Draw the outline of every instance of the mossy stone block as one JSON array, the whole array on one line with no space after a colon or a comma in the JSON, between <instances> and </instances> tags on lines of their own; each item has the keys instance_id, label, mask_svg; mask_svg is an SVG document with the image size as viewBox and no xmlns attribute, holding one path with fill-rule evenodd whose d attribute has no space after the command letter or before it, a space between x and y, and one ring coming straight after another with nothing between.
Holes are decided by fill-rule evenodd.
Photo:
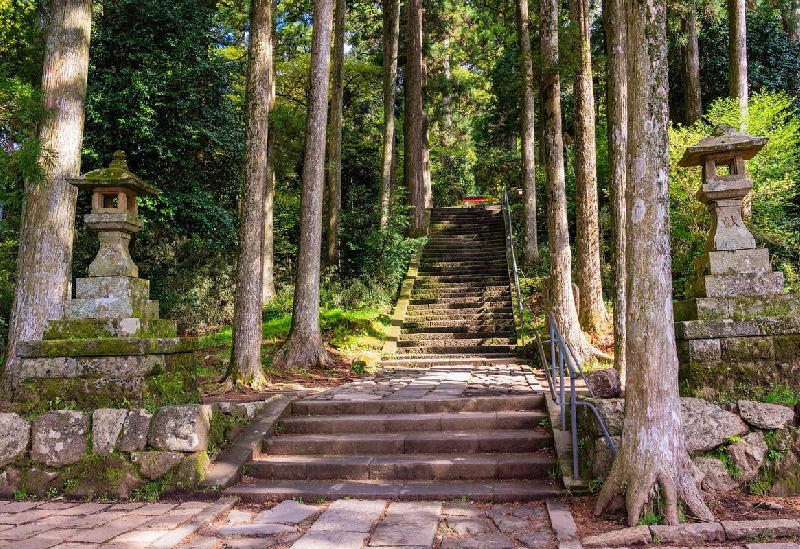
<instances>
[{"instance_id":1,"label":"mossy stone block","mask_svg":"<svg viewBox=\"0 0 800 549\"><path fill-rule=\"evenodd\" d=\"M18 357L72 357L113 356L159 354L192 352L199 349L200 342L199 338L111 338L89 339L73 339L20 342L18 346Z\"/></svg>"},{"instance_id":2,"label":"mossy stone block","mask_svg":"<svg viewBox=\"0 0 800 549\"><path fill-rule=\"evenodd\" d=\"M68 497L83 498L93 498L107 496L119 498L127 498L133 495L134 491L144 486L145 482L140 478L133 464L120 455L113 454L102 456L90 456L62 472L65 487L64 492Z\"/></svg>"},{"instance_id":3,"label":"mossy stone block","mask_svg":"<svg viewBox=\"0 0 800 549\"><path fill-rule=\"evenodd\" d=\"M722 360L730 362L744 362L765 360L766 361L773 360L774 356L773 341L771 337L743 337L739 338L727 338L722 341ZM706 362L699 359L698 362Z\"/></svg>"}]
</instances>

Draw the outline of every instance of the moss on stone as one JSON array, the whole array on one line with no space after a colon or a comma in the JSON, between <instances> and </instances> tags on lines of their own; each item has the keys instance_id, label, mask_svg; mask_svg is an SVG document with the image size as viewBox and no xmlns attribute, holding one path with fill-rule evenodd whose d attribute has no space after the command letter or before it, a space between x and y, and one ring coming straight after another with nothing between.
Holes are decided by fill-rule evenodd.
<instances>
[{"instance_id":1,"label":"moss on stone","mask_svg":"<svg viewBox=\"0 0 800 549\"><path fill-rule=\"evenodd\" d=\"M113 356L183 353L192 352L200 348L199 338L106 338L89 339L67 339L25 342L20 352L20 356L33 357L70 357Z\"/></svg>"},{"instance_id":2,"label":"moss on stone","mask_svg":"<svg viewBox=\"0 0 800 549\"><path fill-rule=\"evenodd\" d=\"M107 496L125 498L129 497L145 483L139 476L134 466L121 455L113 454L103 456L89 455L74 465L61 469L65 495L73 497L96 497Z\"/></svg>"}]
</instances>

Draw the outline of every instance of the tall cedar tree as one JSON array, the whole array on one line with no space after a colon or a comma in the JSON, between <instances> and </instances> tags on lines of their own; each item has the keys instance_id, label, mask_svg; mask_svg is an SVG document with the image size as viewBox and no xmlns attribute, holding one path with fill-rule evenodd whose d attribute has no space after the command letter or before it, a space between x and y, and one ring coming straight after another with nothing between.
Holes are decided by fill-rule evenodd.
<instances>
[{"instance_id":1,"label":"tall cedar tree","mask_svg":"<svg viewBox=\"0 0 800 549\"><path fill-rule=\"evenodd\" d=\"M53 0L50 7L50 19L45 48L42 79L42 96L45 115L39 129L41 151L38 160L43 173L41 180L25 181L25 200L20 231L16 293L11 315L6 365L3 378L4 388L11 389L20 382L20 362L16 354L18 342L41 339L47 320L62 318L65 303L70 297L72 256L77 189L66 180L79 176L87 83L92 15L92 0Z\"/></svg>"},{"instance_id":2,"label":"tall cedar tree","mask_svg":"<svg viewBox=\"0 0 800 549\"><path fill-rule=\"evenodd\" d=\"M570 0L571 17L575 27L575 35L578 57L575 73L574 95L575 117L575 165L576 187L576 274L579 291L579 321L583 330L598 334L604 333L610 321L603 298L600 265L600 237L596 158L595 118L590 37L590 28L588 0Z\"/></svg>"},{"instance_id":3,"label":"tall cedar tree","mask_svg":"<svg viewBox=\"0 0 800 549\"><path fill-rule=\"evenodd\" d=\"M267 166L264 196L264 225L262 259L262 298L264 304L272 300L275 295L274 264L274 210L275 188L275 164L276 132L268 132L267 145ZM275 68L274 56L275 46L275 28L271 23L270 28L270 42L273 53L273 60L270 64L270 84L271 88L270 95L271 102L269 106L270 112L274 107L276 95Z\"/></svg>"},{"instance_id":4,"label":"tall cedar tree","mask_svg":"<svg viewBox=\"0 0 800 549\"><path fill-rule=\"evenodd\" d=\"M629 125L627 189L627 328L626 359L633 367L628 370L622 444L597 501L595 514L599 516L616 495L624 493L629 525L637 524L644 507L657 493L666 504L665 518L669 524L678 525L678 501L683 501L693 515L703 520L713 520L712 514L701 498L693 472L693 466L684 442L678 385L678 363L673 326L669 224L669 174L667 76L666 0L625 0L627 20L628 86Z\"/></svg>"},{"instance_id":5,"label":"tall cedar tree","mask_svg":"<svg viewBox=\"0 0 800 549\"><path fill-rule=\"evenodd\" d=\"M516 0L516 17L521 75L523 107L521 121L521 126L523 207L524 227L523 250L523 261L527 263L539 262L539 255L537 231L535 160L535 110L533 65L530 36L530 22L528 0Z\"/></svg>"},{"instance_id":6,"label":"tall cedar tree","mask_svg":"<svg viewBox=\"0 0 800 549\"><path fill-rule=\"evenodd\" d=\"M700 66L699 43L696 0L689 0L685 17L683 23L684 32L686 36L686 44L684 48L684 76L686 121L687 125L691 125L702 116L702 103L700 81Z\"/></svg>"},{"instance_id":7,"label":"tall cedar tree","mask_svg":"<svg viewBox=\"0 0 800 549\"><path fill-rule=\"evenodd\" d=\"M542 122L543 126L544 168L546 176L548 236L550 255L549 306L559 330L565 339L573 346L578 360L583 363L592 353L592 349L580 328L572 287L571 250L569 240L563 148L560 95L560 82L558 48L558 0L540 0L540 28L543 68L542 102L543 106Z\"/></svg>"},{"instance_id":8,"label":"tall cedar tree","mask_svg":"<svg viewBox=\"0 0 800 549\"><path fill-rule=\"evenodd\" d=\"M271 38L271 0L252 0L251 4L248 78L247 83L247 107L245 135L245 160L239 240L239 248L230 371L233 381L252 388L262 388L266 382L261 365L261 344L262 340L261 317L263 302L263 283L264 199L268 168L268 122L273 88L271 80L273 57Z\"/></svg>"},{"instance_id":9,"label":"tall cedar tree","mask_svg":"<svg viewBox=\"0 0 800 549\"><path fill-rule=\"evenodd\" d=\"M396 155L395 138L395 118L394 114L395 106L397 83L400 17L400 0L383 0L383 111L384 115L383 152L381 183L381 208L380 227L385 229L388 225L392 192L394 183Z\"/></svg>"},{"instance_id":10,"label":"tall cedar tree","mask_svg":"<svg viewBox=\"0 0 800 549\"><path fill-rule=\"evenodd\" d=\"M730 71L729 78L730 96L738 100L741 115L740 122L741 131L746 131L748 92L746 26L746 9L745 0L727 0L729 32L729 63Z\"/></svg>"},{"instance_id":11,"label":"tall cedar tree","mask_svg":"<svg viewBox=\"0 0 800 549\"><path fill-rule=\"evenodd\" d=\"M429 158L427 128L427 114L425 108L425 85L426 73L423 48L423 0L408 0L407 5L408 30L407 35L407 57L404 76L405 90L404 147L404 175L409 194L412 215L410 231L412 236L421 236L427 232L426 221L426 209L432 207L432 197L429 168Z\"/></svg>"},{"instance_id":12,"label":"tall cedar tree","mask_svg":"<svg viewBox=\"0 0 800 549\"><path fill-rule=\"evenodd\" d=\"M277 367L295 366L320 367L328 363L330 359L322 340L319 321L322 226L328 92L330 80L330 55L334 0L315 0L313 18L311 63L309 79L309 100L306 130L306 139L303 168L303 186L301 204L300 237L291 329L286 342L275 357L273 364Z\"/></svg>"},{"instance_id":13,"label":"tall cedar tree","mask_svg":"<svg viewBox=\"0 0 800 549\"><path fill-rule=\"evenodd\" d=\"M607 94L609 185L613 231L612 251L613 259L613 326L615 347L614 367L624 385L626 371L625 347L626 335L625 321L626 309L626 158L628 122L626 66L627 61L626 38L626 25L623 0L604 0L603 5L604 28L606 35L607 61Z\"/></svg>"},{"instance_id":14,"label":"tall cedar tree","mask_svg":"<svg viewBox=\"0 0 800 549\"><path fill-rule=\"evenodd\" d=\"M334 266L338 263L339 249L340 215L342 196L342 130L344 87L344 50L345 34L346 0L335 0L334 25L333 72L333 81L330 113L331 117L329 135L327 188L328 192L328 215L326 257L326 265Z\"/></svg>"}]
</instances>

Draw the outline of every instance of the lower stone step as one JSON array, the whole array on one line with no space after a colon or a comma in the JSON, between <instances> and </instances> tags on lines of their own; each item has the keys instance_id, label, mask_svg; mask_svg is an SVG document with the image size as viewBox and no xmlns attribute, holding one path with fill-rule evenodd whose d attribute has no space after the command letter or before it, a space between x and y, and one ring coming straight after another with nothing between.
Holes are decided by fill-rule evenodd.
<instances>
[{"instance_id":1,"label":"lower stone step","mask_svg":"<svg viewBox=\"0 0 800 549\"><path fill-rule=\"evenodd\" d=\"M411 457L402 455L374 456L312 456L298 455L261 457L247 464L248 475L265 480L417 480L440 481L475 479L482 480L546 479L551 471L555 471L558 461L553 457L528 454L490 455L461 456L450 459L441 455L415 456Z\"/></svg>"},{"instance_id":2,"label":"lower stone step","mask_svg":"<svg viewBox=\"0 0 800 549\"><path fill-rule=\"evenodd\" d=\"M400 357L387 357L381 360L381 367L388 368L424 368L442 366L467 366L521 364L528 363L514 354L491 354L465 357L453 355L439 355L421 354L415 355L409 354L405 354Z\"/></svg>"},{"instance_id":3,"label":"lower stone step","mask_svg":"<svg viewBox=\"0 0 800 549\"><path fill-rule=\"evenodd\" d=\"M337 400L304 400L296 401L291 404L291 413L295 416L312 416L345 414L349 415L433 413L513 411L520 410L543 410L545 405L544 393L534 393L529 395L470 397L435 399L390 399L357 401ZM516 357L512 355L502 355L516 361ZM501 357L495 356L490 359L495 361ZM469 359L474 363L476 359ZM418 357L422 359L431 357Z\"/></svg>"},{"instance_id":4,"label":"lower stone step","mask_svg":"<svg viewBox=\"0 0 800 549\"><path fill-rule=\"evenodd\" d=\"M360 499L386 499L406 501L441 500L458 500L465 498L473 501L502 503L511 502L535 501L564 495L562 487L554 481L546 480L491 482L481 482L467 481L456 482L370 481L340 481L282 481L267 482L263 481L250 484L239 484L225 490L224 494L239 497L242 501L254 503L292 499L301 499L309 502L347 498Z\"/></svg>"},{"instance_id":5,"label":"lower stone step","mask_svg":"<svg viewBox=\"0 0 800 549\"><path fill-rule=\"evenodd\" d=\"M511 429L535 429L549 415L544 411L499 411L495 412L418 413L414 414L351 415L288 417L282 420L283 433L287 435L298 434L332 434L426 432L455 431L469 429L483 431L498 429L502 430Z\"/></svg>"},{"instance_id":6,"label":"lower stone step","mask_svg":"<svg viewBox=\"0 0 800 549\"><path fill-rule=\"evenodd\" d=\"M552 446L552 435L530 430L501 430L497 431L394 433L341 434L331 435L291 435L275 436L265 440L262 452L271 456L284 455L323 455L334 454L351 456L356 455L431 454L463 454L532 452Z\"/></svg>"}]
</instances>

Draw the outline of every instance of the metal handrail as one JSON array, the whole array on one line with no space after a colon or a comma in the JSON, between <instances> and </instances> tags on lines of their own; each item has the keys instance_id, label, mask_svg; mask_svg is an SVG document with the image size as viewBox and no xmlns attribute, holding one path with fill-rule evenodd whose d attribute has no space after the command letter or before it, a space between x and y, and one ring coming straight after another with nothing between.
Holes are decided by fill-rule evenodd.
<instances>
[{"instance_id":1,"label":"metal handrail","mask_svg":"<svg viewBox=\"0 0 800 549\"><path fill-rule=\"evenodd\" d=\"M524 345L524 308L515 253L515 243L507 190L504 187L502 206L504 223L506 230L506 251L509 273L514 285L517 301L519 321L519 341L520 345Z\"/></svg>"},{"instance_id":2,"label":"metal handrail","mask_svg":"<svg viewBox=\"0 0 800 549\"><path fill-rule=\"evenodd\" d=\"M591 403L577 400L576 381L581 378L586 385L590 398L594 396L588 384L586 378L572 347L562 336L557 328L552 312L547 312L547 322L549 330L549 340L542 341L537 331L536 336L537 345L548 382L553 402L560 407L561 424L562 430L566 423L566 406L570 405L570 411L573 463L573 478L577 479L580 475L579 470L577 424L577 406L585 406L591 409L612 452L616 454L617 448L595 406ZM565 369L569 379L569 400L566 399L565 376ZM545 344L550 346L550 359L548 362L545 351Z\"/></svg>"}]
</instances>

